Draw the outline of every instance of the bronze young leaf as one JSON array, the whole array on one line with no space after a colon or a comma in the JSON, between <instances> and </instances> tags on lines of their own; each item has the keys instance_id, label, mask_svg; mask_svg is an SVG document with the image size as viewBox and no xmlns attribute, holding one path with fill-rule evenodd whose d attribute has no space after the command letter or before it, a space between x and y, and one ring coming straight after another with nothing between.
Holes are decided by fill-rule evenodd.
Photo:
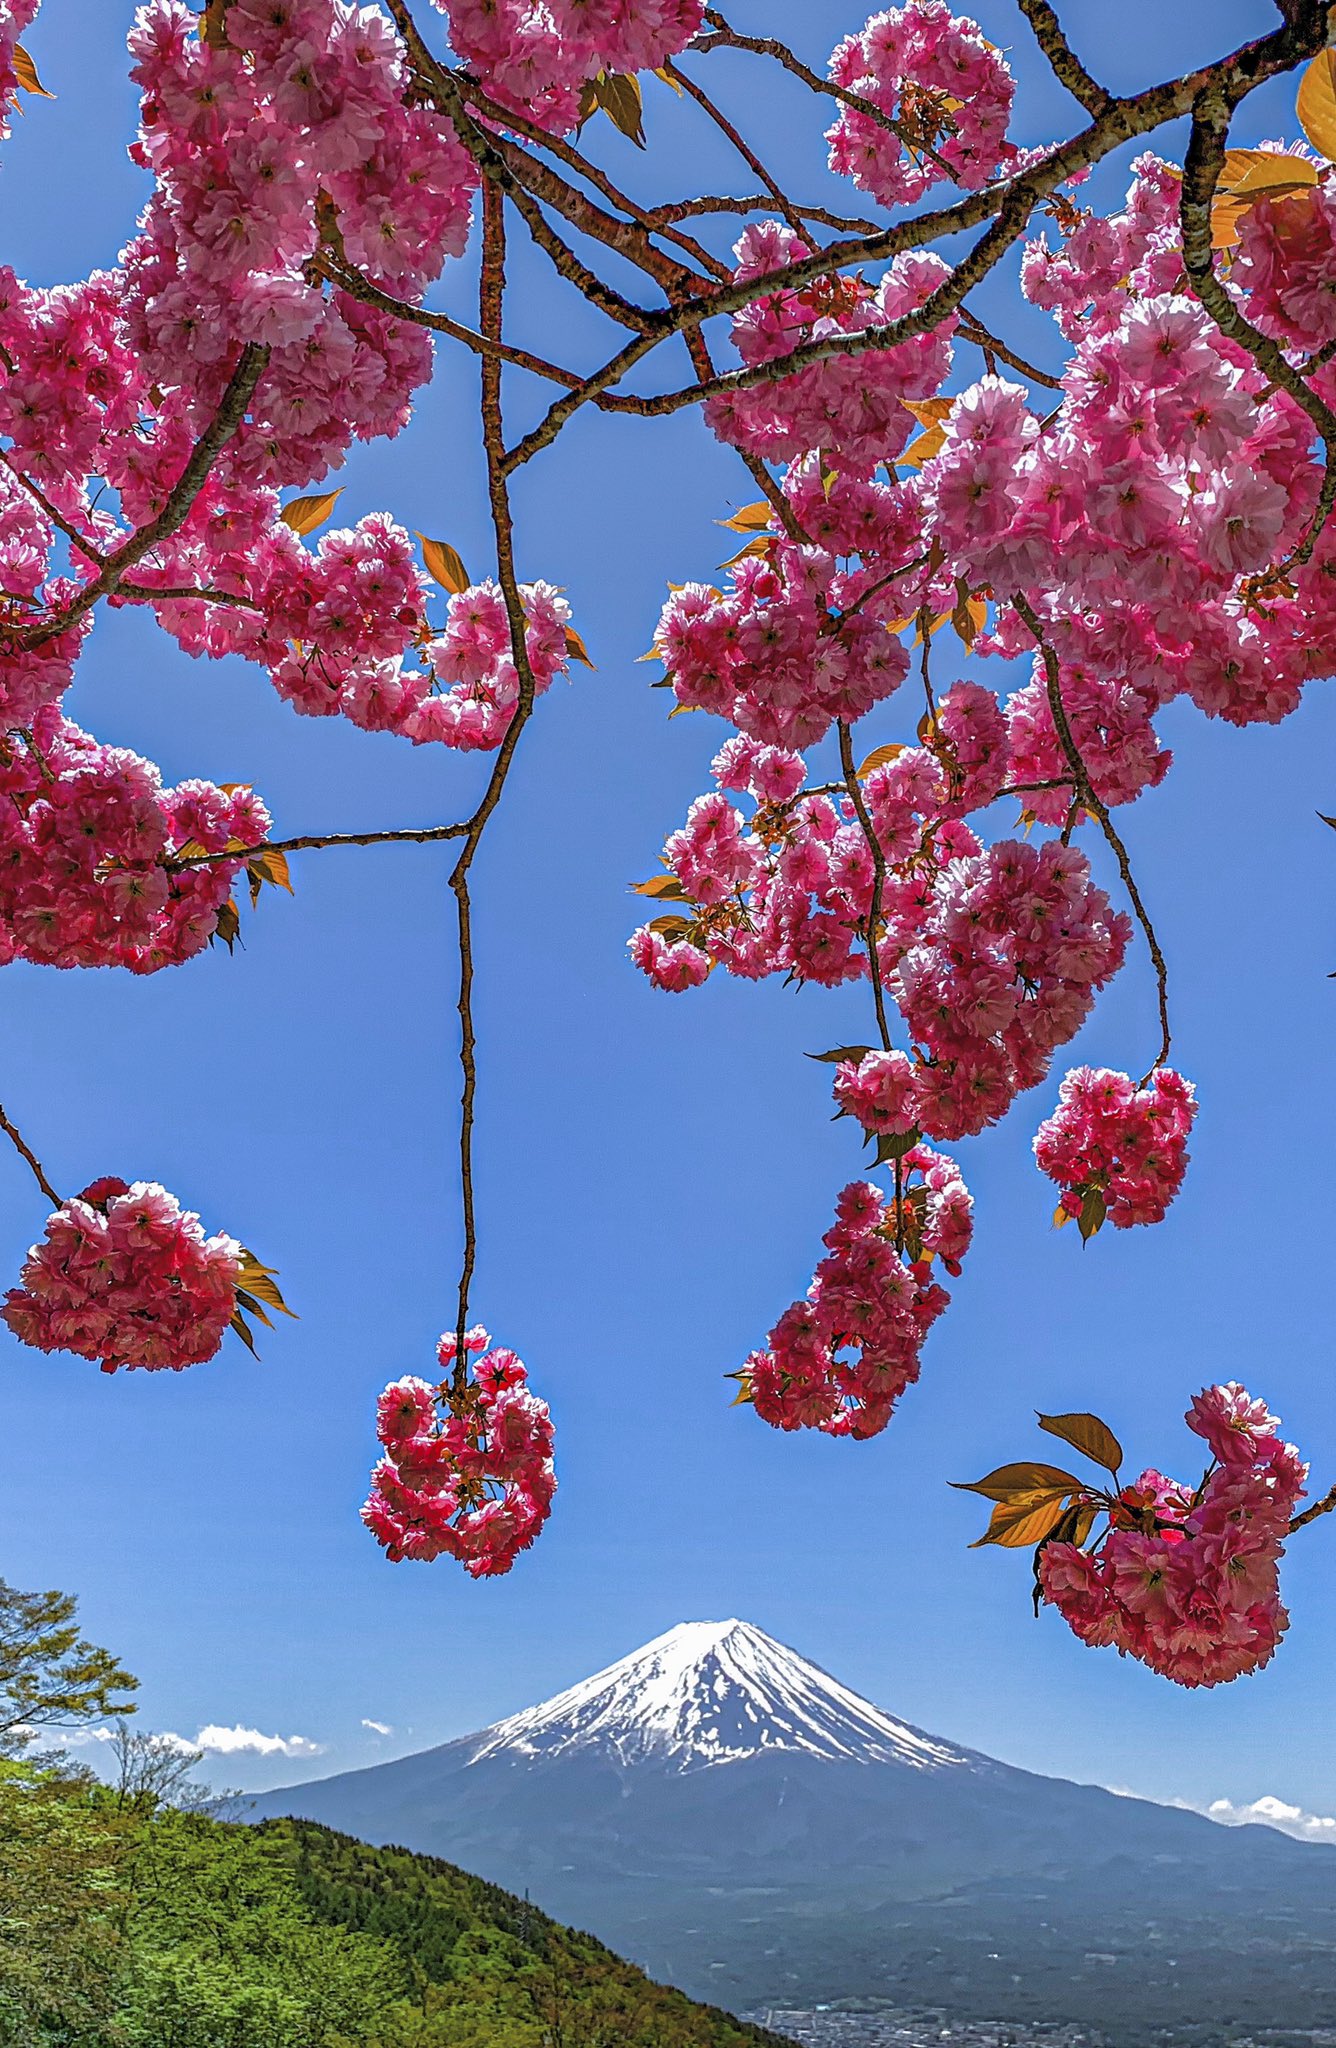
<instances>
[{"instance_id":1,"label":"bronze young leaf","mask_svg":"<svg viewBox=\"0 0 1336 2048\"><path fill-rule=\"evenodd\" d=\"M763 533L771 527L774 515L769 500L760 500L745 506L729 518L716 523L730 530L747 534Z\"/></svg>"},{"instance_id":2,"label":"bronze young leaf","mask_svg":"<svg viewBox=\"0 0 1336 2048\"><path fill-rule=\"evenodd\" d=\"M281 520L296 534L303 537L317 530L328 519L343 488L339 487L331 492L301 496L291 501L280 513Z\"/></svg>"},{"instance_id":3,"label":"bronze young leaf","mask_svg":"<svg viewBox=\"0 0 1336 2048\"><path fill-rule=\"evenodd\" d=\"M1312 146L1330 161L1336 160L1336 51L1329 47L1321 51L1307 66L1300 83L1296 104L1298 120Z\"/></svg>"},{"instance_id":4,"label":"bronze young leaf","mask_svg":"<svg viewBox=\"0 0 1336 2048\"><path fill-rule=\"evenodd\" d=\"M1281 152L1250 149L1227 150L1211 216L1213 246L1218 249L1230 248L1239 240L1239 224L1244 214L1264 196L1278 199L1316 184L1319 169L1306 159Z\"/></svg>"},{"instance_id":5,"label":"bronze young leaf","mask_svg":"<svg viewBox=\"0 0 1336 2048\"><path fill-rule=\"evenodd\" d=\"M34 61L20 43L14 46L11 56L11 63L19 88L33 95L51 98L56 97L42 85Z\"/></svg>"},{"instance_id":6,"label":"bronze young leaf","mask_svg":"<svg viewBox=\"0 0 1336 2048\"><path fill-rule=\"evenodd\" d=\"M991 1500L1001 1502L1022 1494L1059 1489L1068 1493L1075 1493L1082 1490L1084 1482L1062 1469L1034 1461L1021 1461L999 1467L978 1482L950 1482L957 1489L975 1492Z\"/></svg>"},{"instance_id":7,"label":"bronze young leaf","mask_svg":"<svg viewBox=\"0 0 1336 2048\"><path fill-rule=\"evenodd\" d=\"M428 572L439 585L451 594L459 594L469 588L471 580L458 552L447 543L429 538L418 531L418 537L422 545L423 559Z\"/></svg>"},{"instance_id":8,"label":"bronze young leaf","mask_svg":"<svg viewBox=\"0 0 1336 2048\"><path fill-rule=\"evenodd\" d=\"M654 899L666 899L689 900L679 880L674 875L666 874L632 886L633 892Z\"/></svg>"},{"instance_id":9,"label":"bronze young leaf","mask_svg":"<svg viewBox=\"0 0 1336 2048\"><path fill-rule=\"evenodd\" d=\"M987 1531L969 1547L997 1546L1027 1549L1040 1543L1055 1530L1066 1514L1065 1494L1035 1494L995 1505Z\"/></svg>"},{"instance_id":10,"label":"bronze young leaf","mask_svg":"<svg viewBox=\"0 0 1336 2048\"><path fill-rule=\"evenodd\" d=\"M856 770L857 779L862 780L874 770L895 760L908 749L902 744L892 743L878 747L868 754Z\"/></svg>"},{"instance_id":11,"label":"bronze young leaf","mask_svg":"<svg viewBox=\"0 0 1336 2048\"><path fill-rule=\"evenodd\" d=\"M1124 1456L1120 1443L1106 1424L1093 1414L1080 1412L1060 1415L1038 1415L1040 1428L1072 1445L1116 1477Z\"/></svg>"}]
</instances>

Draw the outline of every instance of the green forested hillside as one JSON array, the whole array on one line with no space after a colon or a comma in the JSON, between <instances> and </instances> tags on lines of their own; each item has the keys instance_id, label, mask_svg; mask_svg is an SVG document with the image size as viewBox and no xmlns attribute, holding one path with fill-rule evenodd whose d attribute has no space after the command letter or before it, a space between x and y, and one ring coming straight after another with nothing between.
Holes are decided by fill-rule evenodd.
<instances>
[{"instance_id":1,"label":"green forested hillside","mask_svg":"<svg viewBox=\"0 0 1336 2048\"><path fill-rule=\"evenodd\" d=\"M0 2042L7 2048L416 2048L761 2048L777 2039L653 1983L591 1938L560 1926L526 1903L434 1859L373 1848L309 1824L284 1822L253 1828L156 1805L28 1763L0 1764Z\"/></svg>"},{"instance_id":2,"label":"green forested hillside","mask_svg":"<svg viewBox=\"0 0 1336 2048\"><path fill-rule=\"evenodd\" d=\"M274 1822L259 1832L282 1843L306 1908L322 1923L376 1937L400 1956L420 2019L392 2038L427 2048L538 2048L728 2048L780 2048L776 2037L652 1982L589 1935L563 1927L523 1901L444 1862L396 1848L377 1849L307 1822Z\"/></svg>"}]
</instances>

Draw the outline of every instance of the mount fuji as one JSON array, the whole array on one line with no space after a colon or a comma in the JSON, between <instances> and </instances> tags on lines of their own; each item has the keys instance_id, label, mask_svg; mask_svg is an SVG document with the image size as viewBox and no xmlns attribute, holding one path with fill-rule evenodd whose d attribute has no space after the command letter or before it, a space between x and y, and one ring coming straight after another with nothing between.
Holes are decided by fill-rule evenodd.
<instances>
[{"instance_id":1,"label":"mount fuji","mask_svg":"<svg viewBox=\"0 0 1336 2048\"><path fill-rule=\"evenodd\" d=\"M367 1839L443 1856L579 1925L690 1994L733 2005L879 1997L998 2017L1083 2022L1142 2048L1153 2029L1181 2020L1315 2027L1336 2012L1336 1855L1262 1827L1227 1829L1194 1814L1019 1770L916 1729L869 1702L748 1622L685 1623L580 1684L470 1736L386 1764L256 1796L251 1818L297 1815Z\"/></svg>"}]
</instances>

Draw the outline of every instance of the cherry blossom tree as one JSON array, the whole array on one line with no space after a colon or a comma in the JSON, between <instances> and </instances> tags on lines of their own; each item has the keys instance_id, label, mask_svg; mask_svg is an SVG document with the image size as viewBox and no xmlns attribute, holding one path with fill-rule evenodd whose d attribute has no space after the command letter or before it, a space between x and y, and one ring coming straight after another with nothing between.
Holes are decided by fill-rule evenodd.
<instances>
[{"instance_id":1,"label":"cherry blossom tree","mask_svg":"<svg viewBox=\"0 0 1336 2048\"><path fill-rule=\"evenodd\" d=\"M719 587L672 584L652 639L674 706L724 720L707 790L666 838L630 962L670 996L723 974L866 988L867 1042L827 1050L835 1112L861 1130L872 1173L839 1191L812 1281L737 1372L738 1396L767 1424L863 1440L886 1428L969 1248L974 1218L954 1148L1045 1087L1033 1150L1075 1238L1159 1222L1183 1182L1197 1103L1173 1055L1169 974L1121 817L1172 765L1154 719L1176 697L1238 725L1282 720L1336 657L1336 63L1325 0L1279 0L1272 31L1188 74L1118 95L1089 73L1048 0L1021 0L1011 60L942 0L917 0L851 23L821 73L776 37L744 35L704 0L206 0L145 0L128 35L151 198L115 268L45 291L0 268L0 943L5 961L155 974L235 936L300 851L440 840L458 914L462 1272L434 1378L399 1378L379 1398L380 1459L362 1519L392 1560L455 1556L474 1576L504 1572L544 1525L555 1493L552 1419L515 1354L472 1325L476 1060L471 874L544 691L588 656L561 592L533 576L510 485L585 408L652 419L689 409L739 457L758 496L726 522L743 540ZM1336 1505L1336 1488L1301 1511L1307 1468L1263 1403L1233 1384L1197 1394L1187 1417L1210 1456L1200 1483L1122 1474L1122 1447L1093 1414L1041 1417L1099 1476L1023 1460L976 1483L994 1509L984 1541L1034 1550L1036 1603L1184 1685L1214 1684L1265 1664L1287 1624L1277 1574L1287 1535ZM278 838L257 791L194 780L166 789L154 764L75 727L62 702L100 607L145 607L186 653L258 662L295 712L492 757L477 808L449 822ZM63 1200L15 1123L0 1116L52 1210L1 1312L21 1341L120 1368L183 1369L286 1308L273 1268L154 1185L104 1176ZM412 538L387 511L330 529L350 445L400 432L440 350L475 358L495 572L475 582L447 539ZM742 191L636 201L617 182L618 152L643 146L647 81L659 122L690 101L735 152ZM542 358L507 339L507 248L520 235L606 328L595 367ZM1158 993L1145 1071L1052 1070L1134 945L1148 949ZM766 165L768 84L780 69L800 83L849 211L806 203ZM970 301L992 272L1053 318L1053 367L1028 362ZM1031 148L1012 141L1013 62L1047 68L1071 102L1069 133ZM46 91L23 41L39 0L0 0L0 113ZM1234 114L1261 85L1290 74L1297 91L1293 140L1231 147ZM432 286L474 244L481 261L476 325L429 306ZM1128 143L1138 147L1124 204L1108 213L1082 203L1088 173ZM714 97L714 51L754 67L747 134ZM1018 688L952 677L952 648L1029 667ZM550 387L547 412L522 434L506 424L514 373ZM1155 153L1160 130L1188 121L1183 164ZM1092 877L1092 841L1112 854L1117 900Z\"/></svg>"}]
</instances>

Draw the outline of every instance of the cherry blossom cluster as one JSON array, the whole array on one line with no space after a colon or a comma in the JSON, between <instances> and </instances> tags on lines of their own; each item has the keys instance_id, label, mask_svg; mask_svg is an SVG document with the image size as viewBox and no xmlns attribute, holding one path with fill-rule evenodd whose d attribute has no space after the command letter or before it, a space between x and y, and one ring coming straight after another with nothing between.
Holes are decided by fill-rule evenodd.
<instances>
[{"instance_id":1,"label":"cherry blossom cluster","mask_svg":"<svg viewBox=\"0 0 1336 2048\"><path fill-rule=\"evenodd\" d=\"M829 63L833 81L873 105L895 128L846 103L828 134L831 167L888 207L916 200L941 177L971 190L983 186L1017 154L1005 139L1015 89L1008 65L971 19L953 16L944 0L909 0L909 4L873 15L861 32L846 37Z\"/></svg>"},{"instance_id":2,"label":"cherry blossom cluster","mask_svg":"<svg viewBox=\"0 0 1336 2048\"><path fill-rule=\"evenodd\" d=\"M626 74L657 70L690 42L703 21L704 0L435 0L448 19L452 46L497 101L556 133L568 132L581 118L581 86L601 73Z\"/></svg>"},{"instance_id":3,"label":"cherry blossom cluster","mask_svg":"<svg viewBox=\"0 0 1336 2048\"><path fill-rule=\"evenodd\" d=\"M1043 1080L1054 1050L1072 1038L1123 959L1131 925L1092 881L1085 854L1059 842L1000 841L986 849L953 811L994 794L1005 765L1005 746L995 703L975 685L961 684L944 699L935 748L904 748L862 778L863 801L886 868L879 901L878 970L900 1007L914 1050L911 1124L945 1140L977 1132L1003 1115L1017 1093ZM668 877L646 889L669 899L674 907L632 935L632 958L658 987L677 990L700 983L715 964L754 979L772 972L829 985L868 974L867 927L878 886L872 853L851 797L800 794L805 765L794 755L744 738L727 743L713 765L724 787L749 789L757 801L750 822L721 793L700 798L663 850Z\"/></svg>"},{"instance_id":4,"label":"cherry blossom cluster","mask_svg":"<svg viewBox=\"0 0 1336 2048\"><path fill-rule=\"evenodd\" d=\"M31 1249L21 1274L22 1285L7 1292L0 1314L19 1340L47 1352L61 1350L99 1361L105 1373L122 1367L177 1370L213 1358L237 1312L237 1290L244 1271L242 1247L228 1235L205 1236L198 1215L184 1210L160 1184L105 1177L65 1203L48 1218L43 1242Z\"/></svg>"},{"instance_id":5,"label":"cherry blossom cluster","mask_svg":"<svg viewBox=\"0 0 1336 2048\"><path fill-rule=\"evenodd\" d=\"M1279 1439L1279 1420L1235 1383L1207 1389L1194 1398L1186 1420L1209 1447L1213 1464L1195 1489L1149 1469L1116 1496L1105 1535L1090 1551L1056 1538L1042 1546L1037 1566L1044 1599L1057 1608L1082 1641L1095 1646L1112 1645L1185 1687L1212 1686L1259 1669L1270 1660L1289 1621L1279 1596L1278 1569L1291 1519L1308 1471L1295 1448Z\"/></svg>"},{"instance_id":6,"label":"cherry blossom cluster","mask_svg":"<svg viewBox=\"0 0 1336 2048\"><path fill-rule=\"evenodd\" d=\"M535 1539L548 1517L556 1487L552 1458L554 1434L548 1406L528 1390L526 1369L513 1351L492 1344L486 1331L477 1326L466 1333L464 1362L458 1360L455 1334L441 1337L436 1354L446 1377L435 1385L413 1375L390 1383L378 1400L377 1434L385 1454L375 1468L361 1520L393 1560L431 1561L445 1554L460 1561L474 1578L502 1575Z\"/></svg>"},{"instance_id":7,"label":"cherry blossom cluster","mask_svg":"<svg viewBox=\"0 0 1336 2048\"><path fill-rule=\"evenodd\" d=\"M0 963L17 958L57 967L123 966L142 974L184 961L210 943L244 857L178 868L165 865L187 848L201 854L256 848L269 836L269 813L247 786L226 790L196 779L165 790L156 767L128 750L102 746L51 709L38 714L30 731L0 739Z\"/></svg>"},{"instance_id":8,"label":"cherry blossom cluster","mask_svg":"<svg viewBox=\"0 0 1336 2048\"><path fill-rule=\"evenodd\" d=\"M417 295L465 245L476 172L450 121L409 99L403 46L381 10L319 0L227 0L218 35L200 38L197 17L181 0L146 0L130 34L133 76L143 95L136 159L155 175L155 191L125 259L128 331L150 379L187 386L199 404L215 403L229 372L231 348L242 339L272 348L262 399L245 440L251 473L258 481L295 482L319 474L357 432L385 432L384 380L357 326L305 268L325 245L391 293Z\"/></svg>"},{"instance_id":9,"label":"cherry blossom cluster","mask_svg":"<svg viewBox=\"0 0 1336 2048\"><path fill-rule=\"evenodd\" d=\"M1140 1089L1124 1073L1083 1067L1071 1071L1061 1084L1058 1110L1040 1125L1033 1144L1038 1165L1062 1189L1061 1211L1080 1219L1087 1236L1107 1217L1118 1228L1160 1222L1182 1184L1188 1161L1187 1145L1197 1109L1193 1086L1171 1068L1158 1068Z\"/></svg>"},{"instance_id":10,"label":"cherry blossom cluster","mask_svg":"<svg viewBox=\"0 0 1336 2048\"><path fill-rule=\"evenodd\" d=\"M783 1430L814 1427L830 1435L869 1438L883 1430L901 1393L918 1378L923 1340L951 1298L931 1274L935 1256L955 1275L972 1235L972 1202L954 1162L923 1144L903 1152L890 1202L872 1182L852 1182L838 1197L835 1222L823 1238L829 1255L820 1262L805 1299L787 1309L771 1331L765 1349L750 1355L741 1374L742 1392L764 1420Z\"/></svg>"},{"instance_id":11,"label":"cherry blossom cluster","mask_svg":"<svg viewBox=\"0 0 1336 2048\"><path fill-rule=\"evenodd\" d=\"M954 315L897 345L828 358L773 381L713 398L705 406L706 421L720 438L766 460L787 461L816 450L830 451L841 468L870 476L879 463L893 461L914 431L916 420L901 401L923 401L937 392L950 367ZM797 290L786 289L758 298L733 318L732 339L745 365L752 367L776 360L809 343L864 333L919 309L948 274L946 263L932 252L910 251L894 258L876 289L856 277L822 277ZM745 230L734 249L736 279L749 283L813 253L791 228L764 221Z\"/></svg>"}]
</instances>

